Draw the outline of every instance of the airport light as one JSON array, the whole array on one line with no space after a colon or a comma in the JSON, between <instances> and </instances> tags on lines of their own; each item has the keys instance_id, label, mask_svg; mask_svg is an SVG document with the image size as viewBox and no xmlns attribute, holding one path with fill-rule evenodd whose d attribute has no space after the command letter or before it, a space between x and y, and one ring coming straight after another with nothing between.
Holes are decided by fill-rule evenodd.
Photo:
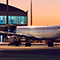
<instances>
[{"instance_id":1,"label":"airport light","mask_svg":"<svg viewBox=\"0 0 60 60\"><path fill-rule=\"evenodd\" d=\"M32 0L31 1L31 27L32 25Z\"/></svg>"},{"instance_id":2,"label":"airport light","mask_svg":"<svg viewBox=\"0 0 60 60\"><path fill-rule=\"evenodd\" d=\"M6 0L6 4L7 4L6 10L7 22L6 24L8 24L8 0Z\"/></svg>"}]
</instances>

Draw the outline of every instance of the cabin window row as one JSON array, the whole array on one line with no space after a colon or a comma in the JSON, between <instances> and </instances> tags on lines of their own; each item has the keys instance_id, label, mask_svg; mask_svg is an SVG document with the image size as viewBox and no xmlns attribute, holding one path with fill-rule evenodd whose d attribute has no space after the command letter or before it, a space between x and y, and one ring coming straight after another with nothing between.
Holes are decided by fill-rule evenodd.
<instances>
[{"instance_id":1,"label":"cabin window row","mask_svg":"<svg viewBox=\"0 0 60 60\"><path fill-rule=\"evenodd\" d=\"M16 30L16 32L44 32L42 31L47 32L53 32L55 30Z\"/></svg>"}]
</instances>

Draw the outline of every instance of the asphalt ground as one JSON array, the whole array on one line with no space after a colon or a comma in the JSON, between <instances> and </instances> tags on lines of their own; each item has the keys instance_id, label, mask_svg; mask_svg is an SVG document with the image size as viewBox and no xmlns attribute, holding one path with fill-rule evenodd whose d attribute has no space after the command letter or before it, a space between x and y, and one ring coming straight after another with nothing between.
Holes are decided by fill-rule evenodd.
<instances>
[{"instance_id":1,"label":"asphalt ground","mask_svg":"<svg viewBox=\"0 0 60 60\"><path fill-rule=\"evenodd\" d=\"M31 47L26 47L23 45L16 47L18 46L10 46L4 45L6 46L0 46L0 60L60 60L60 46L49 47L46 45L36 45L38 44L34 45L36 44L32 45Z\"/></svg>"}]
</instances>

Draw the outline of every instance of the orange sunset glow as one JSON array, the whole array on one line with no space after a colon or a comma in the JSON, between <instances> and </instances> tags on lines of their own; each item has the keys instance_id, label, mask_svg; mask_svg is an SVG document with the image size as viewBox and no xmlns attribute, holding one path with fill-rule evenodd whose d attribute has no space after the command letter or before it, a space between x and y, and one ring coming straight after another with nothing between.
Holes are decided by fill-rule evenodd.
<instances>
[{"instance_id":1,"label":"orange sunset glow","mask_svg":"<svg viewBox=\"0 0 60 60\"><path fill-rule=\"evenodd\" d=\"M32 0L32 16L33 18L32 17L33 23L34 26L43 25L60 25L60 0ZM29 10L28 15L28 24L30 27L30 2L31 0L9 0L9 5L14 6L25 11ZM0 0L0 3L2 3L6 4L6 0Z\"/></svg>"}]
</instances>

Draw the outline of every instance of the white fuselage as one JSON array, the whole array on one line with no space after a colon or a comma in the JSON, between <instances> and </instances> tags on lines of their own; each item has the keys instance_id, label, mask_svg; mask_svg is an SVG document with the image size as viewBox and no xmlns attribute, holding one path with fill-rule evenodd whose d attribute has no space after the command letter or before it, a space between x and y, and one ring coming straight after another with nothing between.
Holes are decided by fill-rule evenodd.
<instances>
[{"instance_id":1,"label":"white fuselage","mask_svg":"<svg viewBox=\"0 0 60 60\"><path fill-rule=\"evenodd\" d=\"M59 38L60 36L60 26L25 26L19 27L19 25L16 29L16 33L21 34L23 34L24 36L24 34L28 36L33 36L37 38L41 39L45 38L43 39L47 38L45 39L50 38Z\"/></svg>"}]
</instances>

